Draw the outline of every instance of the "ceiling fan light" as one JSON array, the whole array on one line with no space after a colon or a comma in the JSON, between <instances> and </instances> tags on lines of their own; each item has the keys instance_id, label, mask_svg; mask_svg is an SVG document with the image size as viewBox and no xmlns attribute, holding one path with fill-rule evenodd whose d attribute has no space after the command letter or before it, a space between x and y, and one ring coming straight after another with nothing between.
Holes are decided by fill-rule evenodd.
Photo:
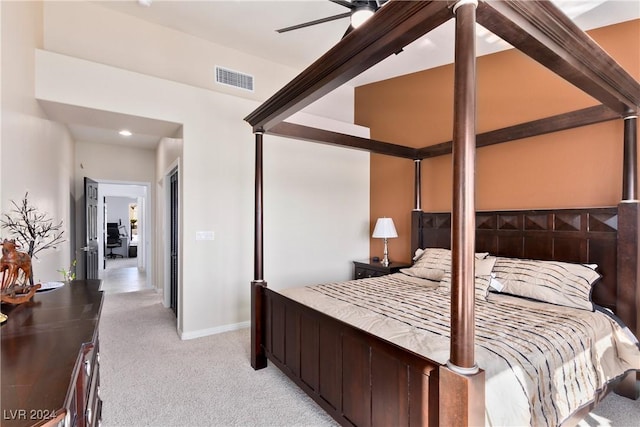
<instances>
[{"instance_id":1,"label":"ceiling fan light","mask_svg":"<svg viewBox=\"0 0 640 427\"><path fill-rule=\"evenodd\" d=\"M361 6L356 9L352 12L351 19L351 24L353 28L357 28L369 19L375 12L373 8L369 6Z\"/></svg>"}]
</instances>

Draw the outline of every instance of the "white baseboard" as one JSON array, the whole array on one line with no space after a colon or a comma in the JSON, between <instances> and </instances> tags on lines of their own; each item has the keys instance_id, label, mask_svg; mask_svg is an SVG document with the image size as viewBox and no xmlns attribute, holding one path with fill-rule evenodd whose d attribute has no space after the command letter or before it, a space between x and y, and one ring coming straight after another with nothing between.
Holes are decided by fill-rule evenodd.
<instances>
[{"instance_id":1,"label":"white baseboard","mask_svg":"<svg viewBox=\"0 0 640 427\"><path fill-rule=\"evenodd\" d=\"M226 332L233 331L249 327L250 325L250 321L247 321L234 324L230 324L212 328L198 330L190 332L186 332L179 330L178 332L181 339L184 340L194 339Z\"/></svg>"}]
</instances>

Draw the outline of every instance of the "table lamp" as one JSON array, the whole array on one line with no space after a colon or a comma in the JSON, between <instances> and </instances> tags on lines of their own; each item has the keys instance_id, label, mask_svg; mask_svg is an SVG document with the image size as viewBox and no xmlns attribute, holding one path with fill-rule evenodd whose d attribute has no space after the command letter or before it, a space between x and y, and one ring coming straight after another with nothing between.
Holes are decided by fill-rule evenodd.
<instances>
[{"instance_id":1,"label":"table lamp","mask_svg":"<svg viewBox=\"0 0 640 427\"><path fill-rule=\"evenodd\" d=\"M389 266L390 262L388 256L388 245L387 238L394 238L398 237L392 218L382 218L378 218L372 235L373 238L384 238L384 256L381 262L384 267Z\"/></svg>"}]
</instances>

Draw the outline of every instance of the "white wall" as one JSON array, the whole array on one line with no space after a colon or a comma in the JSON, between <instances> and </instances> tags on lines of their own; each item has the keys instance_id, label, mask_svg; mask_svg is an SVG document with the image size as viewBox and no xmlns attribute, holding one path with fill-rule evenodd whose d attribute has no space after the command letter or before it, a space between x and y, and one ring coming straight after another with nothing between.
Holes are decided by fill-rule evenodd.
<instances>
[{"instance_id":1,"label":"white wall","mask_svg":"<svg viewBox=\"0 0 640 427\"><path fill-rule=\"evenodd\" d=\"M75 156L75 173L80 182L84 176L99 180L133 181L140 182L153 182L155 178L155 152L151 150L129 147L122 145L115 145L78 141L76 145ZM78 191L84 187L77 187Z\"/></svg>"},{"instance_id":2,"label":"white wall","mask_svg":"<svg viewBox=\"0 0 640 427\"><path fill-rule=\"evenodd\" d=\"M244 325L249 317L249 284L252 278L254 139L249 126L241 119L258 106L256 102L49 52L37 51L36 56L36 96L41 99L85 107L183 123L182 182L182 298L178 325L183 337L189 338ZM369 157L367 153L267 137L267 150L278 150L278 155L267 160L265 174L266 227L269 231L267 247L274 251L265 260L266 279L275 287L291 286L303 277L306 283L347 278L351 273L350 260L368 255L368 236L364 229L369 217L368 193ZM215 241L195 241L196 231L215 231ZM316 185L304 194L303 183ZM294 222L298 222L295 232L291 232Z\"/></svg>"},{"instance_id":3,"label":"white wall","mask_svg":"<svg viewBox=\"0 0 640 427\"><path fill-rule=\"evenodd\" d=\"M351 279L353 274L353 260L368 258L370 248L362 243L368 239L369 221L369 192L368 153L290 139L267 137L264 143L264 223L265 279L271 287L278 289L325 282Z\"/></svg>"},{"instance_id":4,"label":"white wall","mask_svg":"<svg viewBox=\"0 0 640 427\"><path fill-rule=\"evenodd\" d=\"M253 100L264 101L301 71L253 56L156 24L145 21L101 6L95 2L72 1L46 1L44 5L44 49L157 77ZM321 116L353 123L354 88L345 85L309 106L308 111ZM214 83L214 69L216 65L225 67L255 76L255 92L250 92Z\"/></svg>"},{"instance_id":5,"label":"white wall","mask_svg":"<svg viewBox=\"0 0 640 427\"><path fill-rule=\"evenodd\" d=\"M129 204L135 204L137 200L133 198L114 196L110 196L106 198L106 202L107 222L115 222L125 227L128 236L130 237L129 212Z\"/></svg>"},{"instance_id":6,"label":"white wall","mask_svg":"<svg viewBox=\"0 0 640 427\"><path fill-rule=\"evenodd\" d=\"M75 221L74 211L75 197L73 183L73 149L74 143L65 126L48 120L35 99L34 92L34 49L42 46L42 4L38 2L0 2L2 14L1 28L2 68L1 82L2 100L1 111L2 127L0 145L1 176L0 181L0 211L7 214L12 208L11 201L19 202L28 191L30 203L43 213L47 213L54 223L63 222L66 241L57 248L44 251L33 261L34 279L38 282L58 280L63 278L57 270L69 267L74 246L75 232L72 226ZM0 237L10 237L6 230L0 230Z\"/></svg>"},{"instance_id":7,"label":"white wall","mask_svg":"<svg viewBox=\"0 0 640 427\"><path fill-rule=\"evenodd\" d=\"M156 24L147 22L91 2L47 1L44 6L45 49L51 51L110 65L173 81L256 100L265 99L281 87L281 82L289 80L297 74L296 70L256 57ZM240 91L214 83L214 68L216 64L256 76L255 92Z\"/></svg>"}]
</instances>

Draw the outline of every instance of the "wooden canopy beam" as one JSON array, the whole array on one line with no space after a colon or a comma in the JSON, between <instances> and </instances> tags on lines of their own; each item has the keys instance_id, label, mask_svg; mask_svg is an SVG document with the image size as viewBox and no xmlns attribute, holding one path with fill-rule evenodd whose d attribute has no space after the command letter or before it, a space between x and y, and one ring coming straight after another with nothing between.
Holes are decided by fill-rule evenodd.
<instances>
[{"instance_id":1,"label":"wooden canopy beam","mask_svg":"<svg viewBox=\"0 0 640 427\"><path fill-rule=\"evenodd\" d=\"M595 98L605 105L581 110L481 134L477 138L478 147L529 137L627 116L636 112L640 103L640 85L590 38L549 2L533 2L525 0L483 1L478 6L477 20L489 30ZM245 118L257 132L269 131L290 115L318 99L452 17L451 2L435 1L409 2L391 1L358 30L351 33L252 113ZM451 141L418 149L377 141L339 136L331 132L324 133L309 127L287 128L281 127L273 134L367 150L378 153L407 158L421 159L451 153Z\"/></svg>"},{"instance_id":2,"label":"wooden canopy beam","mask_svg":"<svg viewBox=\"0 0 640 427\"><path fill-rule=\"evenodd\" d=\"M621 116L604 105L600 105L553 116L483 133L477 135L476 140L476 147L482 147L555 132L617 119ZM452 153L452 141L448 141L419 149L417 155L419 159L435 157Z\"/></svg>"},{"instance_id":3,"label":"wooden canopy beam","mask_svg":"<svg viewBox=\"0 0 640 427\"><path fill-rule=\"evenodd\" d=\"M364 150L375 153L417 160L451 154L452 150L452 141L445 142L417 149L396 144L338 133L286 122L283 122L272 127L267 134ZM618 114L602 104L529 122L483 133L476 135L476 144L477 148L574 128L622 118Z\"/></svg>"},{"instance_id":4,"label":"wooden canopy beam","mask_svg":"<svg viewBox=\"0 0 640 427\"><path fill-rule=\"evenodd\" d=\"M329 131L286 122L282 122L272 127L267 134L287 137L309 141L322 143L365 150L374 153L394 156L404 158L415 159L417 154L417 149L395 144Z\"/></svg>"},{"instance_id":5,"label":"wooden canopy beam","mask_svg":"<svg viewBox=\"0 0 640 427\"><path fill-rule=\"evenodd\" d=\"M245 118L255 131L267 131L275 125L350 80L394 53L398 52L407 45L452 18L449 2L441 1L420 1L416 2L390 1L359 28L353 31L253 112Z\"/></svg>"},{"instance_id":6,"label":"wooden canopy beam","mask_svg":"<svg viewBox=\"0 0 640 427\"><path fill-rule=\"evenodd\" d=\"M510 1L482 1L478 8L477 20L481 25L530 57L621 115L637 111L640 104L640 84L631 76L592 39L578 27L553 4L549 2L522 0Z\"/></svg>"}]
</instances>

